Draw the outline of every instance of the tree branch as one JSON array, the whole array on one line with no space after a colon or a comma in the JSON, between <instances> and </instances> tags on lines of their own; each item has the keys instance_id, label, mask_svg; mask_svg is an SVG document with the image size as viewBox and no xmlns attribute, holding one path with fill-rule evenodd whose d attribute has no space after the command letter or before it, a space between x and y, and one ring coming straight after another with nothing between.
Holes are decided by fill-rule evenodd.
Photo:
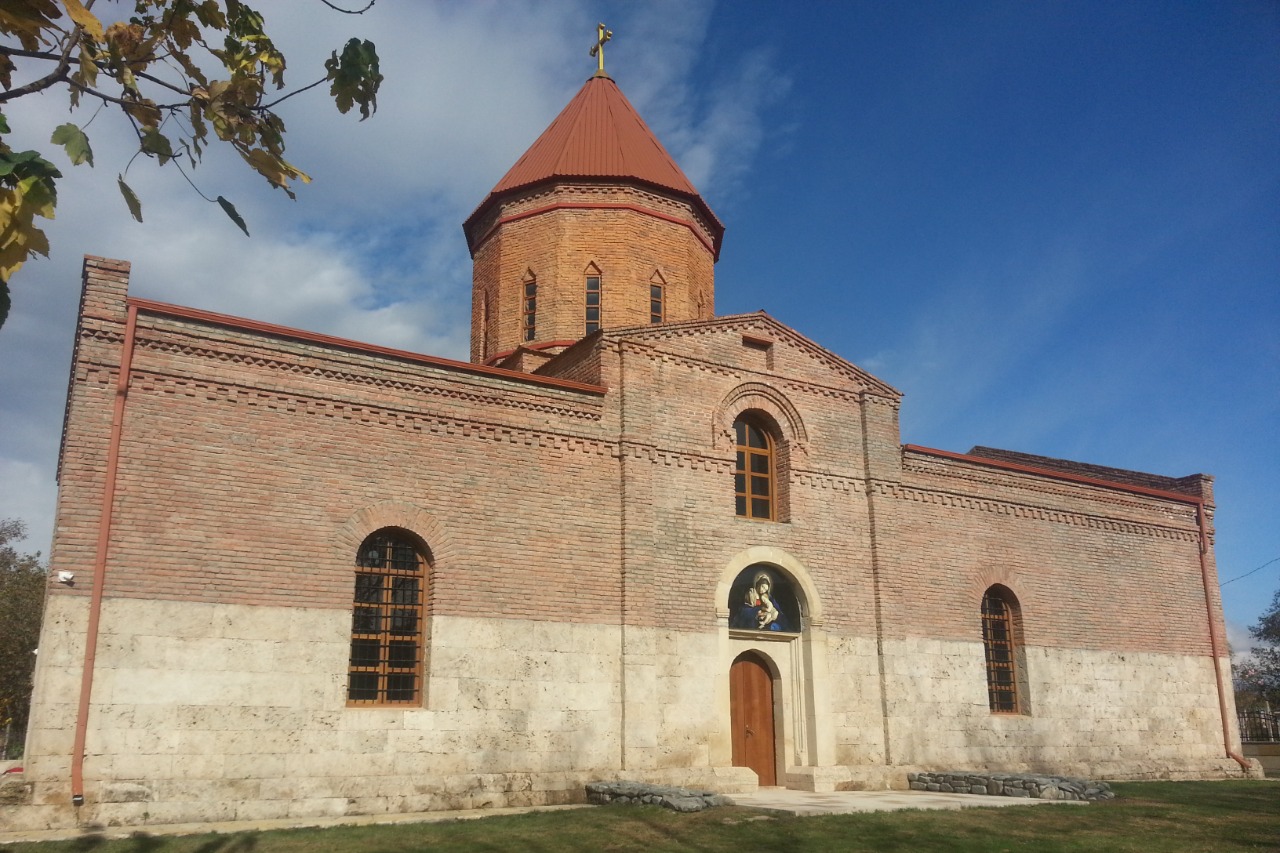
<instances>
[{"instance_id":1,"label":"tree branch","mask_svg":"<svg viewBox=\"0 0 1280 853\"><path fill-rule=\"evenodd\" d=\"M370 0L363 8L356 10L350 10L342 8L327 0L320 1L334 11L345 14L356 15L363 14L371 9L378 0Z\"/></svg>"},{"instance_id":2,"label":"tree branch","mask_svg":"<svg viewBox=\"0 0 1280 853\"><path fill-rule=\"evenodd\" d=\"M56 67L49 75L17 88L0 93L0 103L47 89L60 82L67 81L70 64L70 58L72 51L80 36L81 28L77 26L71 31L65 47Z\"/></svg>"},{"instance_id":3,"label":"tree branch","mask_svg":"<svg viewBox=\"0 0 1280 853\"><path fill-rule=\"evenodd\" d=\"M138 101L115 97L85 86L68 78L67 83L69 87L75 89L83 94L95 97L107 102L116 104L125 107L136 107L140 105ZM190 104L190 100L171 104L153 104L155 110L171 112L182 109Z\"/></svg>"},{"instance_id":4,"label":"tree branch","mask_svg":"<svg viewBox=\"0 0 1280 853\"><path fill-rule=\"evenodd\" d=\"M276 100L266 104L260 104L253 108L255 111L270 110L280 103L286 100L322 84L326 82L328 78L321 78L313 83L285 94Z\"/></svg>"}]
</instances>

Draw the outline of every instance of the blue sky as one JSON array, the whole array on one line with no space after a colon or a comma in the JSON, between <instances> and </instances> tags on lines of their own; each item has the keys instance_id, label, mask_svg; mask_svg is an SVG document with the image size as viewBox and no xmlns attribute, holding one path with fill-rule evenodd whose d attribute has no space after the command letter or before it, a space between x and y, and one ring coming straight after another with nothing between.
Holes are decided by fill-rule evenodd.
<instances>
[{"instance_id":1,"label":"blue sky","mask_svg":"<svg viewBox=\"0 0 1280 853\"><path fill-rule=\"evenodd\" d=\"M217 153L195 175L207 194L232 197L255 235L248 240L169 169L129 167L148 222L131 224L113 185L127 161L122 131L102 116L90 128L97 168L66 168L52 258L28 265L14 281L15 309L0 338L0 516L27 519L32 549L48 550L55 490L53 479L82 254L129 258L136 295L465 359L470 273L460 222L592 73L588 50L600 19L616 33L606 49L609 71L728 226L717 278L718 313L764 310L905 392L901 436L907 442L960 451L981 444L1175 476L1201 472L1216 475L1218 574L1228 581L1280 556L1280 6L1272 2L1192 3L729 3L382 3L360 19L328 14L310 0L266 4L268 29L288 51L292 84L310 83L325 56L351 34L377 42L387 77L377 116L362 124L338 115L315 93L287 105L289 157L315 178L293 204ZM1224 587L1224 607L1237 643L1280 586L1280 561ZM39 147L66 114L62 95L26 100L5 110L26 146Z\"/></svg>"}]
</instances>

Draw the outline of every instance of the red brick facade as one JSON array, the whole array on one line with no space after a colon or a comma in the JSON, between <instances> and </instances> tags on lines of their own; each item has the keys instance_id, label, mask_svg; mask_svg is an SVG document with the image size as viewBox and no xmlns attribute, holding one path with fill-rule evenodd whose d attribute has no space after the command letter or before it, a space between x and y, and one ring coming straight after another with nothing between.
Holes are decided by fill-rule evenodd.
<instances>
[{"instance_id":1,"label":"red brick facade","mask_svg":"<svg viewBox=\"0 0 1280 853\"><path fill-rule=\"evenodd\" d=\"M468 224L475 260L472 364L450 361L127 297L128 263L88 257L71 375L52 569L75 574L75 584L51 586L28 754L35 787L31 825L68 823L70 796L84 797L98 819L132 821L387 811L580 799L583 781L626 776L709 785L755 784L729 752L729 663L744 650L766 662L775 680L779 780L809 789L904 784L906 769L1004 769L1169 777L1239 774L1213 554L1211 480L1200 474L1178 480L982 449L962 455L900 444L899 392L762 313L714 318L713 264L720 234L692 200L624 182L558 181L505 195ZM351 709L345 703L354 570L361 541L382 528L402 529L424 544L428 566L422 697L409 708ZM1019 714L988 710L980 603L996 583L1012 593L1019 635ZM738 572L763 564L796 589L802 622L777 635L730 628L729 587ZM734 514L735 420L747 414L770 435L776 521L753 521ZM521 345L522 281L530 270L539 282L537 338L498 368L482 364ZM581 285L589 264L604 278L603 330L583 338ZM655 271L665 284L665 323L650 324L648 287ZM257 764L237 759L251 742Z\"/></svg>"}]
</instances>

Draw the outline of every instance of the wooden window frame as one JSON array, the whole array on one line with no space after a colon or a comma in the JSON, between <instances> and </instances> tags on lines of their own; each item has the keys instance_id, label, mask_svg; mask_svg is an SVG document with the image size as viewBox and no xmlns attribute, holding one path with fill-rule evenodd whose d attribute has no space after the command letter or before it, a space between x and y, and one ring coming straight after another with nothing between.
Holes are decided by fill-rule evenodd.
<instances>
[{"instance_id":1,"label":"wooden window frame","mask_svg":"<svg viewBox=\"0 0 1280 853\"><path fill-rule=\"evenodd\" d=\"M587 269L584 279L584 306L585 334L589 335L601 329L603 322L603 277L599 270L592 265ZM593 310L595 314L594 320L592 316Z\"/></svg>"},{"instance_id":2,"label":"wooden window frame","mask_svg":"<svg viewBox=\"0 0 1280 853\"><path fill-rule=\"evenodd\" d=\"M753 418L743 416L734 420L735 462L734 476L735 494L735 514L739 517L757 521L776 521L778 505L775 440L770 430ZM759 434L759 443L753 443L752 431Z\"/></svg>"},{"instance_id":3,"label":"wooden window frame","mask_svg":"<svg viewBox=\"0 0 1280 853\"><path fill-rule=\"evenodd\" d=\"M993 713L1019 715L1023 706L1019 689L1019 642L1016 634L1015 615L1015 606L1004 593L994 587L987 590L983 597L981 610L982 620L982 630L989 708Z\"/></svg>"},{"instance_id":4,"label":"wooden window frame","mask_svg":"<svg viewBox=\"0 0 1280 853\"><path fill-rule=\"evenodd\" d=\"M422 704L425 649L425 623L428 575L428 561L421 546L405 531L392 528L377 531L364 539L356 556L348 669L347 705L351 707L404 707Z\"/></svg>"},{"instance_id":5,"label":"wooden window frame","mask_svg":"<svg viewBox=\"0 0 1280 853\"><path fill-rule=\"evenodd\" d=\"M530 275L523 280L522 297L522 327L521 340L525 343L535 341L537 332L537 281L536 276Z\"/></svg>"}]
</instances>

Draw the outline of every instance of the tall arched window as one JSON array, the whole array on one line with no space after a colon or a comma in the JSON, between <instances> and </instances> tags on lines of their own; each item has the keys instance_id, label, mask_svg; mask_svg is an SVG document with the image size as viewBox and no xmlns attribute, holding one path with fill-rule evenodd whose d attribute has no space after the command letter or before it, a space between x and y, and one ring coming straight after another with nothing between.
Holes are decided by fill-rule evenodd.
<instances>
[{"instance_id":1,"label":"tall arched window","mask_svg":"<svg viewBox=\"0 0 1280 853\"><path fill-rule=\"evenodd\" d=\"M536 336L537 316L537 280L532 271L528 271L523 280L522 333L522 341L526 342L535 340Z\"/></svg>"},{"instance_id":2,"label":"tall arched window","mask_svg":"<svg viewBox=\"0 0 1280 853\"><path fill-rule=\"evenodd\" d=\"M987 684L990 708L993 712L1018 714L1022 709L1018 690L1019 674L1019 645L1016 633L1017 600L1007 588L997 585L987 589L982 601L982 626L986 665Z\"/></svg>"},{"instance_id":3,"label":"tall arched window","mask_svg":"<svg viewBox=\"0 0 1280 853\"><path fill-rule=\"evenodd\" d=\"M363 542L356 556L348 694L348 703L362 705L400 705L420 702L422 693L423 630L426 589L426 559L419 546L405 531L390 528L373 533Z\"/></svg>"},{"instance_id":4,"label":"tall arched window","mask_svg":"<svg viewBox=\"0 0 1280 853\"><path fill-rule=\"evenodd\" d=\"M587 266L585 277L585 334L591 334L601 329L602 305L602 277L600 271L593 263Z\"/></svg>"},{"instance_id":5,"label":"tall arched window","mask_svg":"<svg viewBox=\"0 0 1280 853\"><path fill-rule=\"evenodd\" d=\"M737 516L760 520L771 520L775 518L776 504L774 442L771 435L754 419L741 417L734 422L736 459L735 466L735 507Z\"/></svg>"}]
</instances>

